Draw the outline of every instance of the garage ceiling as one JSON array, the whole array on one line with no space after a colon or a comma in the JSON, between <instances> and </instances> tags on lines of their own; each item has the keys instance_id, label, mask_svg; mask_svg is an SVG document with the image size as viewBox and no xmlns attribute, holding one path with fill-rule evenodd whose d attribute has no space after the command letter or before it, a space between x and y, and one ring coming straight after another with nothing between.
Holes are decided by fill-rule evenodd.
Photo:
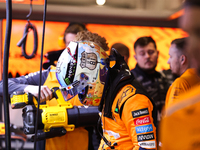
<instances>
[{"instance_id":1,"label":"garage ceiling","mask_svg":"<svg viewBox=\"0 0 200 150\"><path fill-rule=\"evenodd\" d=\"M126 25L145 25L147 26L155 24L159 26L176 26L178 20L169 20L169 17L182 9L182 5L184 0L106 0L105 5L101 6L97 5L95 0L47 0L47 20L54 21L80 22L91 23L117 24ZM30 8L29 4L25 4L13 3L13 19L26 19L26 15L28 14ZM43 9L43 5L33 5L33 11L30 19L37 20L42 20ZM0 0L0 14L0 18L5 18L6 6L5 2L1 2L4 0Z\"/></svg>"}]
</instances>

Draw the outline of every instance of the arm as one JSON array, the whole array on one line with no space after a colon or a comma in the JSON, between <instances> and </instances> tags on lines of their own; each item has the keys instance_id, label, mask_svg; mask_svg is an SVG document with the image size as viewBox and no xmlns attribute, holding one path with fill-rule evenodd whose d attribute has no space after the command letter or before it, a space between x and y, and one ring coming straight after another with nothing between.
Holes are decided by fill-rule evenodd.
<instances>
[{"instance_id":1,"label":"arm","mask_svg":"<svg viewBox=\"0 0 200 150\"><path fill-rule=\"evenodd\" d=\"M184 79L178 78L172 83L172 84L169 89L166 96L166 100L165 109L166 109L172 104L180 99L181 94L188 90L190 87L188 83Z\"/></svg>"},{"instance_id":2,"label":"arm","mask_svg":"<svg viewBox=\"0 0 200 150\"><path fill-rule=\"evenodd\" d=\"M145 96L141 94L137 94L128 99L124 105L124 106L122 114L122 119L127 129L127 131L129 135L132 140L134 147L134 149L132 150L135 150L139 148L144 150L147 149L156 149L157 145L156 140L156 128L154 124L153 125L153 120L152 113L153 107L149 99Z\"/></svg>"},{"instance_id":3,"label":"arm","mask_svg":"<svg viewBox=\"0 0 200 150\"><path fill-rule=\"evenodd\" d=\"M16 78L9 78L8 81L8 93L11 94L15 91L21 91L28 92L32 94L37 97L38 96L39 82L40 76L39 72L34 72L36 73L31 73L25 76L23 76ZM42 100L51 98L52 93L51 93L50 89L46 86L41 86L41 96ZM50 67L49 69L42 71L42 80L41 84L43 85L46 80L47 77L50 70ZM1 81L0 84L0 96L3 96L3 81Z\"/></svg>"}]
</instances>

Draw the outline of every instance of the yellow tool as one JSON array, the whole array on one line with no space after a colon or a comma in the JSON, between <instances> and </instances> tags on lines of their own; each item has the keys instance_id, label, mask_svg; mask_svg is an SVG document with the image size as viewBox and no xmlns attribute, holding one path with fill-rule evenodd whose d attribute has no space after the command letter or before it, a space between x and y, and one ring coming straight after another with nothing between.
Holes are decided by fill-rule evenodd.
<instances>
[{"instance_id":1,"label":"yellow tool","mask_svg":"<svg viewBox=\"0 0 200 150\"><path fill-rule=\"evenodd\" d=\"M75 127L86 126L91 126L96 125L99 117L98 112L99 114L98 108L94 106L86 108L87 107L77 107L73 106L70 102L66 101L65 101L59 88L58 89L57 87L52 89L53 93L53 97L54 97L58 100L58 105L56 106L49 106L45 104L41 104L39 109L38 124L38 129L42 129L44 132L43 134L39 133L37 136L37 139L40 140L47 138L51 138L56 136L60 136L64 135L68 131L73 131ZM23 129L25 134L34 134L35 130L36 112L37 104L38 100L34 96L29 93L28 94L23 92L14 92L11 96L11 105L13 109L23 108Z\"/></svg>"}]
</instances>

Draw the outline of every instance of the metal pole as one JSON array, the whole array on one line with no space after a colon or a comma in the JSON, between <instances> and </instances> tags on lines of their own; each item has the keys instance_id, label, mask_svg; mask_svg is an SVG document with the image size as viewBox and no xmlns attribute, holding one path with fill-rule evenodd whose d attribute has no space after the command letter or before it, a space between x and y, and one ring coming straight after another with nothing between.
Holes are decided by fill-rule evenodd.
<instances>
[{"instance_id":1,"label":"metal pole","mask_svg":"<svg viewBox=\"0 0 200 150\"><path fill-rule=\"evenodd\" d=\"M5 36L4 51L3 68L3 92L4 108L4 112L5 128L5 132L6 148L7 150L11 150L11 141L10 126L9 109L9 105L8 88L8 60L9 56L10 40L11 33L12 17L12 2L11 0L7 0L6 3L6 31Z\"/></svg>"}]
</instances>

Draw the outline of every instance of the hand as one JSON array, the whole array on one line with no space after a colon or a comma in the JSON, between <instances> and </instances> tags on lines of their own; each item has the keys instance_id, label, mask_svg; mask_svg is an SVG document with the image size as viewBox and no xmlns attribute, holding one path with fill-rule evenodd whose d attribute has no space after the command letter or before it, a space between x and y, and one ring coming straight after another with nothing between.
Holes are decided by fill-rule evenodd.
<instances>
[{"instance_id":1,"label":"hand","mask_svg":"<svg viewBox=\"0 0 200 150\"><path fill-rule=\"evenodd\" d=\"M46 86L41 86L40 101L41 102L43 102L49 100L53 98L53 94L51 90ZM24 92L33 94L34 96L38 98L39 92L38 94L39 88L39 86L32 85L28 85L24 90Z\"/></svg>"}]
</instances>

